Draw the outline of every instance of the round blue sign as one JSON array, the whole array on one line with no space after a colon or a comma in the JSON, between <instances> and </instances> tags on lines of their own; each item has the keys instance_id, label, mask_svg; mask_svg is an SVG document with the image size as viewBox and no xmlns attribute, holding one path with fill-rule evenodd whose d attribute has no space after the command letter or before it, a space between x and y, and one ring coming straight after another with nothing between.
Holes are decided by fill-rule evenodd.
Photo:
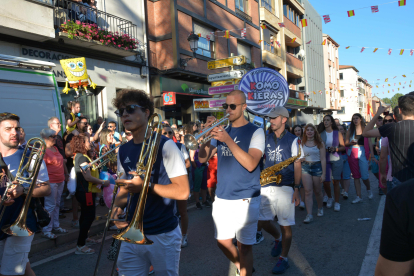
<instances>
[{"instance_id":1,"label":"round blue sign","mask_svg":"<svg viewBox=\"0 0 414 276\"><path fill-rule=\"evenodd\" d=\"M289 87L285 78L278 72L269 68L256 68L244 75L239 84L239 89L245 93L248 112L258 115L267 115L271 110L273 108L277 106L284 106L289 98Z\"/></svg>"}]
</instances>

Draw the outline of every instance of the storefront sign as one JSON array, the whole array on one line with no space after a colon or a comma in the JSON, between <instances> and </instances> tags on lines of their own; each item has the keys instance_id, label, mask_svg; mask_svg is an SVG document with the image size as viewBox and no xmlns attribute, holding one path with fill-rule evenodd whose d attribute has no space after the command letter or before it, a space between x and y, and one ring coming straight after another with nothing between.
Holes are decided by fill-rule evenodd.
<instances>
[{"instance_id":1,"label":"storefront sign","mask_svg":"<svg viewBox=\"0 0 414 276\"><path fill-rule=\"evenodd\" d=\"M195 94L208 95L208 88L211 86L205 84L188 81L184 81L175 79L165 78L161 77L160 80L161 91L183 93Z\"/></svg>"},{"instance_id":2,"label":"storefront sign","mask_svg":"<svg viewBox=\"0 0 414 276\"><path fill-rule=\"evenodd\" d=\"M211 82L211 85L212 87L221 86L234 84L238 84L239 83L241 79L230 79L232 80L221 81Z\"/></svg>"},{"instance_id":3,"label":"storefront sign","mask_svg":"<svg viewBox=\"0 0 414 276\"><path fill-rule=\"evenodd\" d=\"M221 73L208 75L208 80L209 82L226 80L233 79L237 79L241 78L246 74L246 70L236 70L232 71L229 71Z\"/></svg>"},{"instance_id":4,"label":"storefront sign","mask_svg":"<svg viewBox=\"0 0 414 276\"><path fill-rule=\"evenodd\" d=\"M219 111L223 110L222 104L226 102L226 98L205 98L203 99L194 99L193 101L194 111L199 112Z\"/></svg>"},{"instance_id":5,"label":"storefront sign","mask_svg":"<svg viewBox=\"0 0 414 276\"><path fill-rule=\"evenodd\" d=\"M163 94L163 104L166 105L175 105L176 103L176 93L174 92L168 92Z\"/></svg>"},{"instance_id":6,"label":"storefront sign","mask_svg":"<svg viewBox=\"0 0 414 276\"><path fill-rule=\"evenodd\" d=\"M230 85L222 86L210 87L208 91L209 95L211 95L224 94L229 93L234 90L238 90L240 85L234 84Z\"/></svg>"},{"instance_id":7,"label":"storefront sign","mask_svg":"<svg viewBox=\"0 0 414 276\"><path fill-rule=\"evenodd\" d=\"M239 85L240 90L245 93L247 100L247 108L251 113L264 116L268 114L273 107L278 106L284 106L288 100L289 96L289 89L287 81L281 74L274 70L269 68L258 68L250 71L245 75L243 77Z\"/></svg>"},{"instance_id":8,"label":"storefront sign","mask_svg":"<svg viewBox=\"0 0 414 276\"><path fill-rule=\"evenodd\" d=\"M246 59L245 56L240 55L240 56L231 57L224 59L217 60L211 61L208 62L208 69L215 69L228 67L232 66L241 65L246 63Z\"/></svg>"},{"instance_id":9,"label":"storefront sign","mask_svg":"<svg viewBox=\"0 0 414 276\"><path fill-rule=\"evenodd\" d=\"M301 100L299 99L289 98L287 102L287 105L295 105L304 107L308 106L307 101Z\"/></svg>"}]
</instances>

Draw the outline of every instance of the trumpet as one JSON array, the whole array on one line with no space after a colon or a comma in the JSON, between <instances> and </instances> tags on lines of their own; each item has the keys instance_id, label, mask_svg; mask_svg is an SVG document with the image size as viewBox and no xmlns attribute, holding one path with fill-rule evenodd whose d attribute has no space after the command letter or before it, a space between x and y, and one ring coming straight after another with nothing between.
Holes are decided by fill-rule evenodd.
<instances>
[{"instance_id":1,"label":"trumpet","mask_svg":"<svg viewBox=\"0 0 414 276\"><path fill-rule=\"evenodd\" d=\"M122 143L117 146L101 156L90 163L86 165L82 166L80 166L81 171L84 172L91 168L97 169L101 168L110 162L116 162L117 160L117 155L115 152L116 148L117 149L126 143L128 141L123 141Z\"/></svg>"},{"instance_id":2,"label":"trumpet","mask_svg":"<svg viewBox=\"0 0 414 276\"><path fill-rule=\"evenodd\" d=\"M214 139L212 135L207 136L203 138L199 144L198 140L205 135L214 128L222 124L227 121L227 124L225 128L226 129L229 127L230 123L229 118L230 114L226 114L224 117L217 121L217 120L209 127L205 129L203 129L201 133L195 136L190 134L186 134L184 137L184 143L187 148L193 150L197 150L200 143L200 145L201 145L206 143L212 139Z\"/></svg>"},{"instance_id":3,"label":"trumpet","mask_svg":"<svg viewBox=\"0 0 414 276\"><path fill-rule=\"evenodd\" d=\"M26 225L26 220L34 188L35 188L37 178L46 149L46 143L40 138L34 137L28 141L24 150L15 179L19 183L16 185L30 185L25 201L17 219L12 225L4 225L1 229L5 234L16 236L30 236L34 234ZM2 201L6 199L8 190L15 185L8 182L5 193L3 194ZM4 206L0 216L0 220L2 219L6 206Z\"/></svg>"}]
</instances>

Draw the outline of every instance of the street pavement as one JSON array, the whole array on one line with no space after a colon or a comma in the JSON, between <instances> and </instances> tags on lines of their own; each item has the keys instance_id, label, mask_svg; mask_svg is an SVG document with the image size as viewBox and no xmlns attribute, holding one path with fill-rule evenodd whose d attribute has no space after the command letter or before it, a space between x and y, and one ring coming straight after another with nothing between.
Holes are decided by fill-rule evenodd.
<instances>
[{"instance_id":1,"label":"street pavement","mask_svg":"<svg viewBox=\"0 0 414 276\"><path fill-rule=\"evenodd\" d=\"M296 207L296 224L293 228L293 240L291 249L288 256L290 267L284 275L359 275L367 248L381 196L378 195L378 183L374 176L370 174L371 182L373 187L374 199L369 200L364 185L362 190L363 202L358 204L350 204L355 195L355 190L351 179L350 196L348 200L341 199L341 212L335 212L331 209L324 208L324 217L316 217L316 201L314 205L314 221L310 224L302 223L307 212ZM211 209L198 210L191 207L188 212L189 216L188 247L182 249L180 263L180 275L186 276L235 275L235 266L229 262L218 248L214 236L214 230ZM75 246L75 242L60 245L57 249L37 253L29 258L37 276L57 275L62 276L82 275L92 276L98 253L91 255L76 255L72 252ZM255 276L272 275L271 271L277 260L270 255L272 237L264 232L265 240L253 247L254 257ZM98 275L109 275L113 263L105 258L112 239L108 239L106 242L100 268ZM374 275L374 267L368 266L368 275ZM358 221L357 218L372 218L368 221ZM99 251L99 245L94 245L95 252ZM109 232L110 236L115 232Z\"/></svg>"}]
</instances>

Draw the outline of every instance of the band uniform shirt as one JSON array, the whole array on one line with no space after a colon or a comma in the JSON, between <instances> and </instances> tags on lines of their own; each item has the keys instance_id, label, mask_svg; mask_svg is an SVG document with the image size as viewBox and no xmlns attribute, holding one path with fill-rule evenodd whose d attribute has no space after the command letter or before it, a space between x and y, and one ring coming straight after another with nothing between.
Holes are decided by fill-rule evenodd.
<instances>
[{"instance_id":1,"label":"band uniform shirt","mask_svg":"<svg viewBox=\"0 0 414 276\"><path fill-rule=\"evenodd\" d=\"M161 197L148 191L143 220L144 233L154 235L170 232L176 228L178 224L178 219L175 215L174 209L175 205L175 200ZM155 184L166 185L171 184L170 178L187 175L184 158L179 148L175 145L174 141L166 137L162 136L151 175L150 182ZM119 172L124 172L123 178L131 178L129 172L136 171L136 166L141 152L142 144L134 144L133 140L131 140L119 148L117 166ZM140 193L136 193L130 198L131 202L127 220L131 221L138 203Z\"/></svg>"},{"instance_id":2,"label":"band uniform shirt","mask_svg":"<svg viewBox=\"0 0 414 276\"><path fill-rule=\"evenodd\" d=\"M0 192L3 196L6 188L5 185L7 181L12 181L6 176L4 166L6 166L11 174L15 177L20 164L21 159L23 155L24 149L19 149L13 154L7 157L3 157L4 163L0 161L0 168L2 173L0 187ZM10 206L6 207L3 217L0 223L0 228L6 225L14 223L16 221L24 203L26 196L21 196L16 198L14 203ZM29 208L27 216L26 225L31 231L36 232L37 230L37 222L36 217L32 208ZM43 160L39 171L36 183L41 183L49 181L48 172ZM0 241L8 237L9 236L2 231L0 231ZM26 186L25 184L22 185Z\"/></svg>"},{"instance_id":3,"label":"band uniform shirt","mask_svg":"<svg viewBox=\"0 0 414 276\"><path fill-rule=\"evenodd\" d=\"M291 133L285 130L280 136L281 137L277 138L274 132L267 135L266 139L266 143L265 156L266 156L264 169L268 168L280 163L292 157L297 156L299 152L298 143L298 137ZM280 184L276 185L275 181L265 186L294 186L294 162L287 167L276 173L282 175L282 180ZM303 149L300 156L303 157Z\"/></svg>"},{"instance_id":4,"label":"band uniform shirt","mask_svg":"<svg viewBox=\"0 0 414 276\"><path fill-rule=\"evenodd\" d=\"M259 163L257 166L251 173L238 162L226 144L212 138L211 145L217 149L217 156L218 160L217 171L217 177L216 194L218 198L222 199L233 200L251 198L259 196L261 187L260 182L260 168ZM260 128L250 122L242 127L234 127L230 126L225 130L231 138L244 152L248 152L250 148L254 148L260 150L263 156L265 141L265 137L263 129Z\"/></svg>"}]
</instances>

